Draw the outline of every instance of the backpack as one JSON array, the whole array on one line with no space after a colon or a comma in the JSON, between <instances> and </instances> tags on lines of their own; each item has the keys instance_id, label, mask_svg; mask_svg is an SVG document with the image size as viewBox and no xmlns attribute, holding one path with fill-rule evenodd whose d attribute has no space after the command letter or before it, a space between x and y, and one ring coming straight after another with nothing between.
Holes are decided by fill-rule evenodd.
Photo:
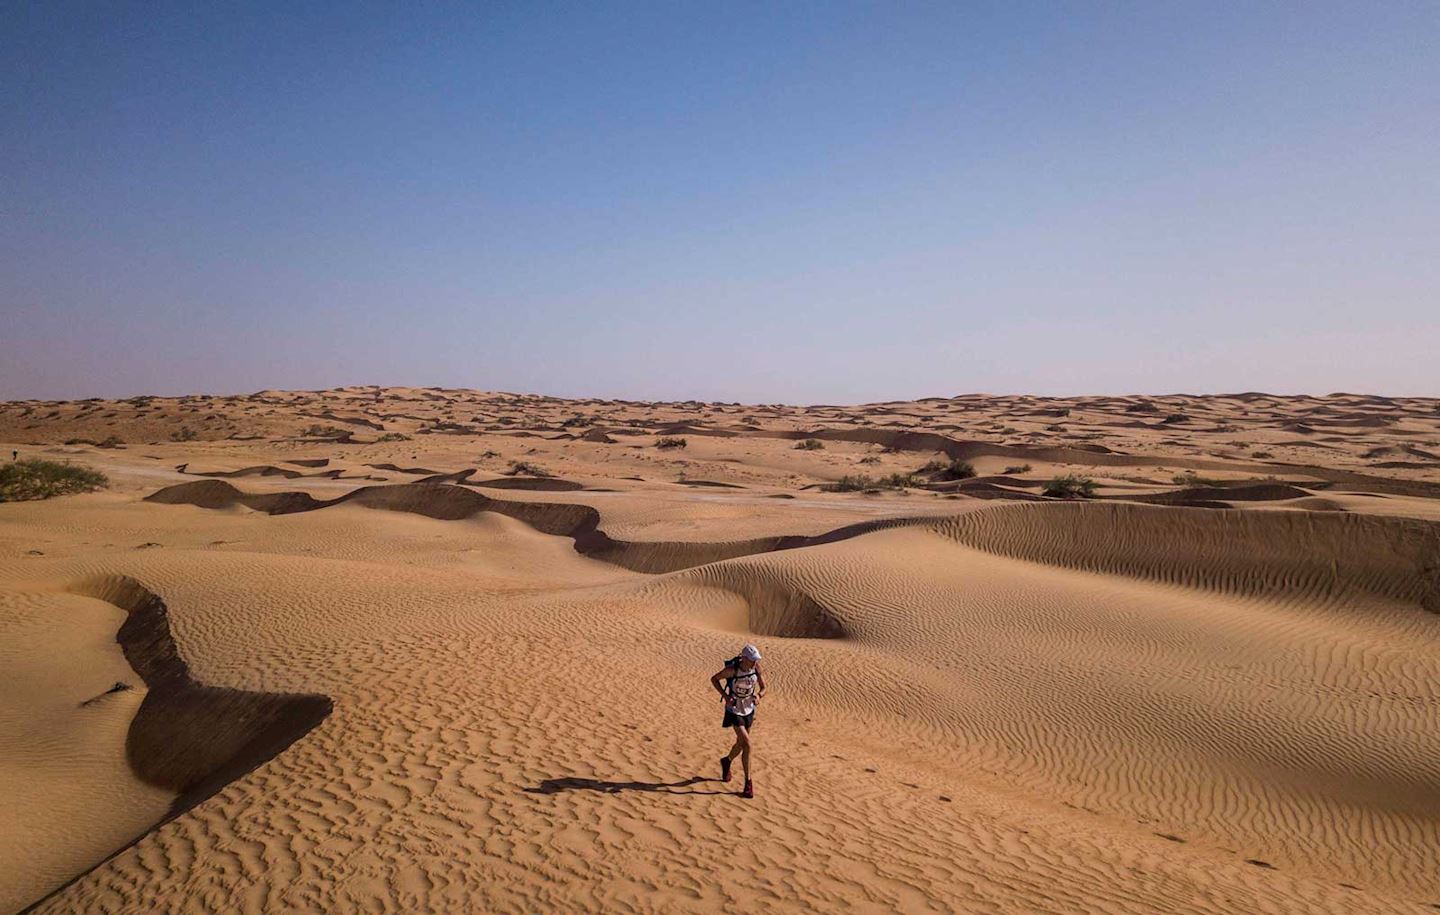
<instances>
[{"instance_id":1,"label":"backpack","mask_svg":"<svg viewBox=\"0 0 1440 915\"><path fill-rule=\"evenodd\" d=\"M733 682L739 675L739 664L743 656L737 655L723 662L723 668L734 671L731 676L726 678L725 682L726 696L733 695ZM758 674L759 670L758 661L752 671L752 673Z\"/></svg>"}]
</instances>

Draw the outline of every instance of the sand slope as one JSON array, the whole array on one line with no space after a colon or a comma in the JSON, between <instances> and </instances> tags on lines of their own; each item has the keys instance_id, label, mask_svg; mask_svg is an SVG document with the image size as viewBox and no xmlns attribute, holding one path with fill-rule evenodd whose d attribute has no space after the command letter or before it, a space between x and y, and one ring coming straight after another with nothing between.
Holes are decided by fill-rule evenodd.
<instances>
[{"instance_id":1,"label":"sand slope","mask_svg":"<svg viewBox=\"0 0 1440 915\"><path fill-rule=\"evenodd\" d=\"M746 414L710 406L729 436L689 434L708 451L704 479L746 486L745 490L638 479L654 448L609 463L582 450L626 447L567 438L542 459L584 490L481 491L451 482L391 485L258 473L230 482L174 472L182 447L200 473L289 465L344 470L382 462L432 476L464 471L458 433L387 455L335 453L339 446L175 445L94 457L116 477L111 492L0 507L4 795L17 816L0 830L0 909L39 902L41 912L376 911L793 911L1069 913L1428 912L1440 905L1440 718L1440 532L1422 495L1327 493L1350 511L1306 511L1287 490L1207 509L1116 500L1081 502L818 493L775 481L839 457L747 435ZM758 797L745 802L714 777L727 740L707 677L746 639L761 644L770 688L756 727ZM148 730L143 656L125 660L115 634L150 595L164 602L166 631L200 700L151 707L174 734L126 761L125 748ZM271 729L264 709L319 709L324 708L235 766L220 766ZM405 412L429 416L470 394L417 390ZM959 416L980 402L993 414L1058 409L1046 403L940 401ZM310 411L396 423L361 407L361 391ZM1382 408L1338 397L1306 424ZM873 418L939 415L925 403L875 406ZM1300 415L1294 404L1259 395L1230 407ZM1113 480L1112 496L1186 487ZM223 757L188 770L195 749L229 741ZM1139 409L1131 398L1095 410L1160 422ZM620 415L659 428L672 416L630 407ZM1365 499L1412 506L1394 515L1366 510ZM1034 470L989 484L1023 492ZM119 678L137 686L80 707ZM525 398L492 406L537 413ZM305 398L264 391L261 404ZM627 425L603 426L618 444Z\"/></svg>"}]
</instances>

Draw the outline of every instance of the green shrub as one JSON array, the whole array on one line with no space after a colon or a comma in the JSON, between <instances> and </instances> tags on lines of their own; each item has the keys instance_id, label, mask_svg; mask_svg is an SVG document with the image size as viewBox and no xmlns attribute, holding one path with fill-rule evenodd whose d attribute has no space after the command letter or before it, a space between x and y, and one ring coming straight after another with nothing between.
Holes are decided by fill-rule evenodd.
<instances>
[{"instance_id":1,"label":"green shrub","mask_svg":"<svg viewBox=\"0 0 1440 915\"><path fill-rule=\"evenodd\" d=\"M896 473L885 477L873 478L866 475L847 475L835 482L822 487L826 492L846 492L869 491L887 489L901 489L917 485L916 475L909 473Z\"/></svg>"},{"instance_id":2,"label":"green shrub","mask_svg":"<svg viewBox=\"0 0 1440 915\"><path fill-rule=\"evenodd\" d=\"M331 438L343 436L347 434L348 431L332 425L313 424L305 429L301 434L307 437L318 437Z\"/></svg>"},{"instance_id":3,"label":"green shrub","mask_svg":"<svg viewBox=\"0 0 1440 915\"><path fill-rule=\"evenodd\" d=\"M858 463L863 464L876 464L880 463L880 458L875 455L868 455L859 459Z\"/></svg>"},{"instance_id":4,"label":"green shrub","mask_svg":"<svg viewBox=\"0 0 1440 915\"><path fill-rule=\"evenodd\" d=\"M894 473L877 481L880 488L897 489L901 489L917 485L918 481L913 473Z\"/></svg>"},{"instance_id":5,"label":"green shrub","mask_svg":"<svg viewBox=\"0 0 1440 915\"><path fill-rule=\"evenodd\" d=\"M975 477L976 473L974 466L968 461L956 459L949 462L948 466L944 469L942 478L948 480L960 480Z\"/></svg>"},{"instance_id":6,"label":"green shrub","mask_svg":"<svg viewBox=\"0 0 1440 915\"><path fill-rule=\"evenodd\" d=\"M684 437L664 436L656 440L655 447L662 450L677 449L685 449L688 445L687 441Z\"/></svg>"},{"instance_id":7,"label":"green shrub","mask_svg":"<svg viewBox=\"0 0 1440 915\"><path fill-rule=\"evenodd\" d=\"M970 462L957 459L947 461L943 460L931 460L914 473L918 475L931 475L933 479L941 481L960 480L974 477L976 473L974 466Z\"/></svg>"},{"instance_id":8,"label":"green shrub","mask_svg":"<svg viewBox=\"0 0 1440 915\"><path fill-rule=\"evenodd\" d=\"M822 450L826 447L823 442L814 438L808 438L796 443L793 450L804 450L809 451Z\"/></svg>"},{"instance_id":9,"label":"green shrub","mask_svg":"<svg viewBox=\"0 0 1440 915\"><path fill-rule=\"evenodd\" d=\"M412 440L411 436L403 433L393 432L387 432L376 439L376 443L403 442Z\"/></svg>"},{"instance_id":10,"label":"green shrub","mask_svg":"<svg viewBox=\"0 0 1440 915\"><path fill-rule=\"evenodd\" d=\"M1032 470L1032 465L1028 464L1007 466L1004 471L1004 474L1008 475L1021 474L1029 472Z\"/></svg>"},{"instance_id":11,"label":"green shrub","mask_svg":"<svg viewBox=\"0 0 1440 915\"><path fill-rule=\"evenodd\" d=\"M171 433L169 437L171 441L178 442L188 442L196 440L198 436L194 430L187 426L182 426L181 428Z\"/></svg>"},{"instance_id":12,"label":"green shrub","mask_svg":"<svg viewBox=\"0 0 1440 915\"><path fill-rule=\"evenodd\" d=\"M13 462L0 466L0 502L36 500L74 493L89 492L108 485L108 478L102 473L81 465L34 459Z\"/></svg>"},{"instance_id":13,"label":"green shrub","mask_svg":"<svg viewBox=\"0 0 1440 915\"><path fill-rule=\"evenodd\" d=\"M1068 475L1054 479L1048 483L1043 491L1044 495L1056 498L1072 499L1077 498L1089 498L1093 496L1096 486L1095 482L1087 477L1080 477L1073 475Z\"/></svg>"}]
</instances>

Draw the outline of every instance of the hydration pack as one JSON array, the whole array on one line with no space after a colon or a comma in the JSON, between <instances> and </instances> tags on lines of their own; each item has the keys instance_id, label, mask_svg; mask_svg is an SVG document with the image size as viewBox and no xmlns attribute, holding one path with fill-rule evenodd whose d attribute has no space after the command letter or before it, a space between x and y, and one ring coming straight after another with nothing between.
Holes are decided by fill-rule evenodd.
<instances>
[{"instance_id":1,"label":"hydration pack","mask_svg":"<svg viewBox=\"0 0 1440 915\"><path fill-rule=\"evenodd\" d=\"M747 677L754 676L758 676L759 668L758 662L749 673L740 673L739 663L744 659L738 655L724 662L724 668L732 671L732 674L725 680L727 696L734 696L733 686L734 682L738 677L743 676Z\"/></svg>"}]
</instances>

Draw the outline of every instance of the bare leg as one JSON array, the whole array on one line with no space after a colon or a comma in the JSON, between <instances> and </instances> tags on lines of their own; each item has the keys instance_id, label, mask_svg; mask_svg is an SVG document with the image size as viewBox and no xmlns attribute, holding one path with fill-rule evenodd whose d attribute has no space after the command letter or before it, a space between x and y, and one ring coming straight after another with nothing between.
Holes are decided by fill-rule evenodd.
<instances>
[{"instance_id":1,"label":"bare leg","mask_svg":"<svg viewBox=\"0 0 1440 915\"><path fill-rule=\"evenodd\" d=\"M745 780L750 781L751 776L750 772L751 742L747 729L737 724L734 728L736 735L736 745L731 751L732 760L737 748L741 757Z\"/></svg>"}]
</instances>

